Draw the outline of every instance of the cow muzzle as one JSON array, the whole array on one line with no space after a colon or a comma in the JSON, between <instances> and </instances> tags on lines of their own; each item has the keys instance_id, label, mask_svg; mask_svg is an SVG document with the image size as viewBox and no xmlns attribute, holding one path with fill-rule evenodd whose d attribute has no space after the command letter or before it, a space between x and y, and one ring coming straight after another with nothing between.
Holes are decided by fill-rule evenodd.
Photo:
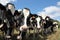
<instances>
[{"instance_id":1,"label":"cow muzzle","mask_svg":"<svg viewBox=\"0 0 60 40\"><path fill-rule=\"evenodd\" d=\"M28 27L23 25L23 26L20 27L20 31L23 31L28 29Z\"/></svg>"}]
</instances>

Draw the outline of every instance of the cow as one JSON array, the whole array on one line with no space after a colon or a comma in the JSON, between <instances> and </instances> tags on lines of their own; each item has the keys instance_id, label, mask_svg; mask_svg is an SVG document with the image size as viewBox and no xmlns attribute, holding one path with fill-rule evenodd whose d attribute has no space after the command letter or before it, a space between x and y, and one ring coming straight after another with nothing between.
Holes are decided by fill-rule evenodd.
<instances>
[{"instance_id":1,"label":"cow","mask_svg":"<svg viewBox=\"0 0 60 40\"><path fill-rule=\"evenodd\" d=\"M30 9L26 8L22 9L22 11L20 12L20 16L19 21L20 22L19 25L20 29L18 30L20 30L22 34L21 33L22 39L23 39L26 34L26 30L28 29L28 23L29 25L28 21L30 14ZM20 36L17 36L18 40Z\"/></svg>"},{"instance_id":2,"label":"cow","mask_svg":"<svg viewBox=\"0 0 60 40\"><path fill-rule=\"evenodd\" d=\"M6 19L5 15L6 13L6 9L4 5L0 4L0 29L2 26L2 29L6 29L4 28L8 26L3 27L3 26L5 23L5 19Z\"/></svg>"},{"instance_id":3,"label":"cow","mask_svg":"<svg viewBox=\"0 0 60 40\"><path fill-rule=\"evenodd\" d=\"M6 8L6 12L7 24L8 25L7 28L8 28L7 32L7 36L5 37L10 38L11 38L12 35L11 34L14 27L14 16L15 8L14 4L10 3L7 3Z\"/></svg>"},{"instance_id":4,"label":"cow","mask_svg":"<svg viewBox=\"0 0 60 40\"><path fill-rule=\"evenodd\" d=\"M2 36L4 35L4 38L7 33L7 28L8 30L7 25L7 23L6 18L7 20L6 15L6 7L4 5L0 4L0 29L3 33L4 32ZM4 34L5 32L5 36Z\"/></svg>"},{"instance_id":5,"label":"cow","mask_svg":"<svg viewBox=\"0 0 60 40\"><path fill-rule=\"evenodd\" d=\"M53 32L57 32L58 30L58 23L57 22L53 22L53 24L51 28L52 33Z\"/></svg>"},{"instance_id":6,"label":"cow","mask_svg":"<svg viewBox=\"0 0 60 40\"><path fill-rule=\"evenodd\" d=\"M51 28L53 24L53 21L51 21L52 19L48 16L46 16L44 26L44 34L48 35L46 34L51 32Z\"/></svg>"},{"instance_id":7,"label":"cow","mask_svg":"<svg viewBox=\"0 0 60 40\"><path fill-rule=\"evenodd\" d=\"M32 27L37 27L35 28L40 29L41 28L41 24L40 26L42 19L42 17L37 15L38 14L31 14L30 19L30 26L32 23Z\"/></svg>"}]
</instances>

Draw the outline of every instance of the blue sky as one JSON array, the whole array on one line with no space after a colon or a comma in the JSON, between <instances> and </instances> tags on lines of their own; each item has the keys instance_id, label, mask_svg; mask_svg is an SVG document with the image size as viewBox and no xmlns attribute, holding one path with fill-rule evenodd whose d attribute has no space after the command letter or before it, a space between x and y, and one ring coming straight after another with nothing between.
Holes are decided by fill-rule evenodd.
<instances>
[{"instance_id":1,"label":"blue sky","mask_svg":"<svg viewBox=\"0 0 60 40\"><path fill-rule=\"evenodd\" d=\"M25 7L30 9L32 14L35 14L44 15L42 16L47 15L56 20L59 20L60 22L60 0L0 0L0 4L1 2L4 6L5 5L10 2L11 3L13 3L14 4L16 8L14 9L18 9L17 10L25 8Z\"/></svg>"},{"instance_id":2,"label":"blue sky","mask_svg":"<svg viewBox=\"0 0 60 40\"><path fill-rule=\"evenodd\" d=\"M12 2L15 4L16 9L21 9L25 7L29 8L30 9L32 13L36 13L36 12L44 10L42 9L44 8L52 5L56 5L56 3L60 0L16 0L16 2Z\"/></svg>"},{"instance_id":3,"label":"blue sky","mask_svg":"<svg viewBox=\"0 0 60 40\"><path fill-rule=\"evenodd\" d=\"M54 6L54 7L59 8L55 6L58 6L57 5L57 2L60 2L60 0L16 0L15 2L11 2L15 4L16 9L23 9L25 7L29 8L31 11L31 13L36 14L39 12L43 11L43 9L48 7ZM53 13L48 14L52 17L51 18L55 19L60 21L60 14L59 16L57 15L56 17L56 13L52 15L52 14ZM42 14L44 14L43 12ZM48 8L48 9L49 9L50 8ZM53 11L53 10L52 9L52 11ZM55 12L55 11L54 10L54 12ZM40 14L41 14L41 13L40 12ZM52 7L52 8L53 8L53 7ZM51 15L50 15L50 14L51 14Z\"/></svg>"}]
</instances>

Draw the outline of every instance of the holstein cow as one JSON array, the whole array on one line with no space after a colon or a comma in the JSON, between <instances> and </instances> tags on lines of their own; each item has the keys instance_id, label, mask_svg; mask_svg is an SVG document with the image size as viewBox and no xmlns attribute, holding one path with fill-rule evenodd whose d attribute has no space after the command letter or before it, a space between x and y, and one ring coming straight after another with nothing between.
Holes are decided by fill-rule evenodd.
<instances>
[{"instance_id":1,"label":"holstein cow","mask_svg":"<svg viewBox=\"0 0 60 40\"><path fill-rule=\"evenodd\" d=\"M51 31L54 32L58 31L58 23L57 22L53 22L53 24L51 28Z\"/></svg>"},{"instance_id":2,"label":"holstein cow","mask_svg":"<svg viewBox=\"0 0 60 40\"><path fill-rule=\"evenodd\" d=\"M5 37L10 38L11 38L12 34L11 36L12 30L14 27L14 16L15 8L14 4L8 3L7 2L6 8L7 12L6 13L6 17L8 21L7 22L8 28L7 32L7 36Z\"/></svg>"},{"instance_id":3,"label":"holstein cow","mask_svg":"<svg viewBox=\"0 0 60 40\"><path fill-rule=\"evenodd\" d=\"M0 30L5 32L6 35L7 31L7 25L5 19L6 21L6 15L5 17L6 11L6 9L4 5L0 4Z\"/></svg>"},{"instance_id":4,"label":"holstein cow","mask_svg":"<svg viewBox=\"0 0 60 40\"><path fill-rule=\"evenodd\" d=\"M32 23L32 27L36 27L38 29L42 28L41 27L41 25L42 17L37 15L38 14L31 14L30 21L30 26Z\"/></svg>"},{"instance_id":5,"label":"holstein cow","mask_svg":"<svg viewBox=\"0 0 60 40\"><path fill-rule=\"evenodd\" d=\"M46 16L44 26L44 30L45 32L44 33L46 34L50 32L51 32L51 28L53 24L53 20L52 22L51 19L49 16Z\"/></svg>"},{"instance_id":6,"label":"holstein cow","mask_svg":"<svg viewBox=\"0 0 60 40\"><path fill-rule=\"evenodd\" d=\"M27 25L28 21L27 23L28 18L30 15L30 9L26 8L22 9L20 17L21 22L20 20L20 30L22 34L21 33L22 39L23 40L24 36L26 35L26 31L28 27ZM20 36L16 37L19 39Z\"/></svg>"}]
</instances>

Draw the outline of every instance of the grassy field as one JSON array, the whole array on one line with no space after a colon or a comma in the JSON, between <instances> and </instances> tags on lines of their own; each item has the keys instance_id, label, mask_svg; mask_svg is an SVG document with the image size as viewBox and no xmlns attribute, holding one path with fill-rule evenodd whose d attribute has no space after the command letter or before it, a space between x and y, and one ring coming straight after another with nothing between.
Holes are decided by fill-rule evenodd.
<instances>
[{"instance_id":1,"label":"grassy field","mask_svg":"<svg viewBox=\"0 0 60 40\"><path fill-rule=\"evenodd\" d=\"M60 27L57 32L52 34L49 36L48 35L48 39L46 40L60 40Z\"/></svg>"},{"instance_id":2,"label":"grassy field","mask_svg":"<svg viewBox=\"0 0 60 40\"><path fill-rule=\"evenodd\" d=\"M53 33L51 35L47 36L47 39L45 39L41 35L35 36L35 39L33 39L34 38L33 35L28 37L28 39L26 39L26 40L60 40L60 27L56 33ZM2 37L0 37L0 40L4 40ZM32 32L32 31L31 31ZM25 39L24 40L25 40Z\"/></svg>"}]
</instances>

